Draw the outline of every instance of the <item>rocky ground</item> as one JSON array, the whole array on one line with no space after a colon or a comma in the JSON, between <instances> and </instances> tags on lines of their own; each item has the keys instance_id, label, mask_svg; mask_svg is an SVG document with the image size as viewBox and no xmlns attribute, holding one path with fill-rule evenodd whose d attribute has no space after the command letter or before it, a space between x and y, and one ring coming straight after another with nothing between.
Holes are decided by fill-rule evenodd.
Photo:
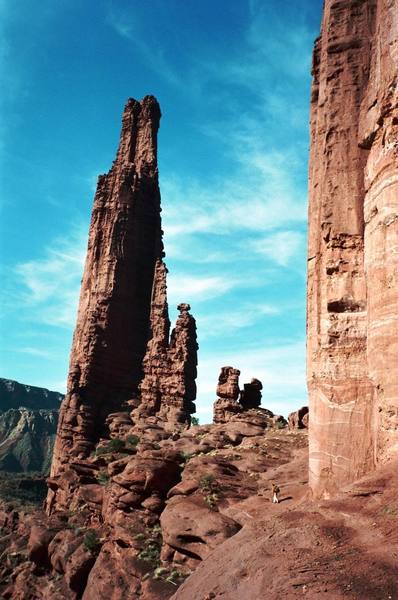
<instances>
[{"instance_id":1,"label":"rocky ground","mask_svg":"<svg viewBox=\"0 0 398 600\"><path fill-rule=\"evenodd\" d=\"M110 417L113 438L99 442L94 453L86 460L75 461L62 476L48 480L57 497L57 510L49 517L41 510L17 513L8 502L1 515L1 593L4 598L74 598L95 599L107 596L111 598L169 598L215 548L240 531L253 512L271 509L269 483L276 468L295 460L296 454L306 452L307 432L290 432L266 410L254 409L236 416L227 423L190 427L167 435L155 422L146 421L146 429L137 434L123 433L123 420L128 421L128 413L119 413ZM282 506L292 502L291 484L287 481L282 488ZM304 480L296 485L302 495L306 484ZM68 499L62 507L62 496Z\"/></svg>"},{"instance_id":2,"label":"rocky ground","mask_svg":"<svg viewBox=\"0 0 398 600\"><path fill-rule=\"evenodd\" d=\"M71 599L96 600L104 597L114 600L141 598L149 600L172 598L187 600L312 598L394 599L398 597L397 555L398 529L397 483L393 477L394 465L347 488L335 499L316 503L308 499L307 468L308 455L306 430L290 430L262 409L252 409L223 423L193 427L167 435L150 422L140 436L129 434L100 442L90 459L73 463L60 481L49 481L61 503L63 486L69 505L47 517L42 510L18 513L6 505L1 515L2 536L0 540L0 593L2 598L23 599ZM270 503L271 482L276 482L281 489L279 505ZM111 417L118 421L120 433L123 413Z\"/></svg>"},{"instance_id":3,"label":"rocky ground","mask_svg":"<svg viewBox=\"0 0 398 600\"><path fill-rule=\"evenodd\" d=\"M333 500L318 502L309 501L305 480L300 481L300 474L307 472L307 450L298 448L293 461L267 472L265 477L274 477L280 484L286 499L278 505L268 505L257 498L245 503L246 520L241 530L215 550L208 561L204 561L174 595L173 600L199 599L204 600L233 600L266 598L272 600L303 598L327 598L333 600L392 600L398 598L398 483L396 479L397 463L392 463L381 470L347 487Z\"/></svg>"}]
</instances>

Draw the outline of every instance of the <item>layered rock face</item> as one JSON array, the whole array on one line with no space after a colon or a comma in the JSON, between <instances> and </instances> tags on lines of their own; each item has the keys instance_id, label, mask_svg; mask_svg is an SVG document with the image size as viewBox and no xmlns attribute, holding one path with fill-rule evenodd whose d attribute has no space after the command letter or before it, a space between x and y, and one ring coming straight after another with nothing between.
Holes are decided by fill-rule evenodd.
<instances>
[{"instance_id":1,"label":"layered rock face","mask_svg":"<svg viewBox=\"0 0 398 600\"><path fill-rule=\"evenodd\" d=\"M329 495L345 483L363 475L398 451L398 287L397 283L398 251L398 38L398 6L395 0L369 0L342 2L326 0L320 39L316 42L314 54L311 120L308 284L308 383L310 399L310 484L315 495Z\"/></svg>"},{"instance_id":2,"label":"layered rock face","mask_svg":"<svg viewBox=\"0 0 398 600\"><path fill-rule=\"evenodd\" d=\"M109 173L99 177L90 226L87 255L82 283L77 321L71 353L67 395L62 405L51 473L56 476L64 462L87 456L103 431L106 416L120 406L137 392L142 373L142 363L149 335L151 296L156 261L163 255L157 159L157 134L160 117L159 105L154 97L148 95L140 102L130 98L124 110L120 142L116 158Z\"/></svg>"},{"instance_id":3,"label":"layered rock face","mask_svg":"<svg viewBox=\"0 0 398 600\"><path fill-rule=\"evenodd\" d=\"M50 466L58 419L58 410L32 410L20 408L12 409L0 414L0 471L13 472L26 472L33 471L48 474Z\"/></svg>"}]
</instances>

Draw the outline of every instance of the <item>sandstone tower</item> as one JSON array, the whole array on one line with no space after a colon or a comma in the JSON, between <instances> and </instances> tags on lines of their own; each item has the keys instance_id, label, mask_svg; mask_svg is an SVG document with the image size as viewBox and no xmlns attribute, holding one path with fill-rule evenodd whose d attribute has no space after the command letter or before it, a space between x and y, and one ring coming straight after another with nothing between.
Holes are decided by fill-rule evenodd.
<instances>
[{"instance_id":1,"label":"sandstone tower","mask_svg":"<svg viewBox=\"0 0 398 600\"><path fill-rule=\"evenodd\" d=\"M106 416L135 394L143 374L142 365L150 332L150 307L155 265L163 253L157 159L157 133L161 114L156 98L147 95L141 102L129 98L124 110L120 142L116 158L109 173L99 177L92 214L85 267L82 281L78 314L71 352L67 394L62 404L51 473L56 476L62 463L87 456L102 433Z\"/></svg>"},{"instance_id":2,"label":"sandstone tower","mask_svg":"<svg viewBox=\"0 0 398 600\"><path fill-rule=\"evenodd\" d=\"M310 484L314 494L327 496L345 483L363 475L398 451L398 4L397 0L326 0L320 37L315 44L311 106L311 131L308 274L308 346L307 371L310 400Z\"/></svg>"}]
</instances>

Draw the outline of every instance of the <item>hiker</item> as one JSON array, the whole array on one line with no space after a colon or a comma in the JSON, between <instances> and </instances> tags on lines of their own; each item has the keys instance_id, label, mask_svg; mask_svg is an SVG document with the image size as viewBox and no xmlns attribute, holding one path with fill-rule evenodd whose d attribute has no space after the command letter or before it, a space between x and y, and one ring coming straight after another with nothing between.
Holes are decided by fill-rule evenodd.
<instances>
[{"instance_id":1,"label":"hiker","mask_svg":"<svg viewBox=\"0 0 398 600\"><path fill-rule=\"evenodd\" d=\"M280 493L280 489L278 485L273 483L272 484L272 503L279 503L278 494Z\"/></svg>"}]
</instances>

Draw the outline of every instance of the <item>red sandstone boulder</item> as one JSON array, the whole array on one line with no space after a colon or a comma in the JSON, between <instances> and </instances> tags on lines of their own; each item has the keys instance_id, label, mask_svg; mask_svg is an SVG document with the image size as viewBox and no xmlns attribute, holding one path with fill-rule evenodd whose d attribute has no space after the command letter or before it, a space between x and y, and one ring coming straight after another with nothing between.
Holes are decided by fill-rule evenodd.
<instances>
[{"instance_id":1,"label":"red sandstone boulder","mask_svg":"<svg viewBox=\"0 0 398 600\"><path fill-rule=\"evenodd\" d=\"M30 560L40 567L47 567L49 563L48 547L56 532L43 525L33 525L31 528L27 546L29 560Z\"/></svg>"},{"instance_id":2,"label":"red sandstone boulder","mask_svg":"<svg viewBox=\"0 0 398 600\"><path fill-rule=\"evenodd\" d=\"M164 544L175 551L194 560L203 560L208 556L209 552L223 541L238 531L240 527L235 521L210 508L201 496L189 497L179 495L171 498L161 516L161 524Z\"/></svg>"},{"instance_id":3,"label":"red sandstone boulder","mask_svg":"<svg viewBox=\"0 0 398 600\"><path fill-rule=\"evenodd\" d=\"M250 383L244 384L244 389L240 393L239 403L240 403L244 410L258 408L261 404L262 393L261 392L263 386L260 380L253 378Z\"/></svg>"}]
</instances>

